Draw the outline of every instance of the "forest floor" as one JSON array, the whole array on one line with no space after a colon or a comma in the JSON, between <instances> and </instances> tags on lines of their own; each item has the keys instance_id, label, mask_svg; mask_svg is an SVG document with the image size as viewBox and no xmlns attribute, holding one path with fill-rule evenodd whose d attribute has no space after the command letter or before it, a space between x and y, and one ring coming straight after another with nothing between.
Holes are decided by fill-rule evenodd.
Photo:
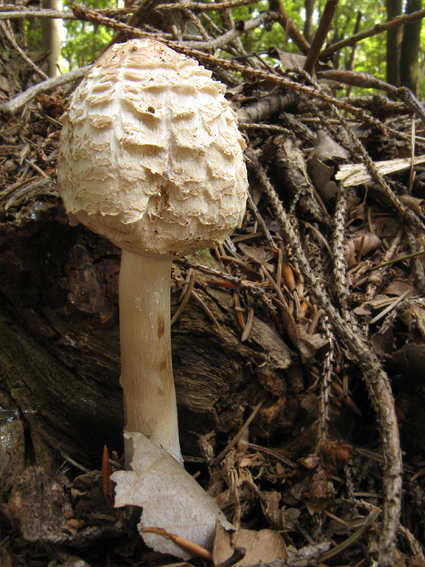
<instances>
[{"instance_id":1,"label":"forest floor","mask_svg":"<svg viewBox=\"0 0 425 567\"><path fill-rule=\"evenodd\" d=\"M243 226L219 248L175 262L172 287L173 311L184 306L173 328L175 374L186 466L241 531L236 545L226 551L225 535L218 530L212 560L217 565L366 565L380 559L398 565L424 565L425 525L425 159L425 124L409 103L384 96L337 97L344 87L323 78L319 85L302 71L282 72L262 66L244 69L246 80L240 77L242 64L205 55L198 58L226 83L247 143L246 158L250 184L250 197ZM167 565L177 560L147 549L137 531L134 513L120 514L111 506L109 473L121 467L117 286L120 253L113 246L82 228L70 228L56 190L56 163L62 116L69 97L60 89L34 98L15 114L2 116L0 159L0 251L2 308L1 457L3 498L1 564L5 566L82 566ZM43 382L48 374L74 379L71 396L81 389L81 402L60 401L66 386ZM106 390L112 391L112 402L94 410ZM201 381L190 394L187 387L193 376ZM211 560L198 558L190 564L211 565ZM100 446L109 448L101 466ZM9 361L14 347L18 358Z\"/></svg>"}]
</instances>

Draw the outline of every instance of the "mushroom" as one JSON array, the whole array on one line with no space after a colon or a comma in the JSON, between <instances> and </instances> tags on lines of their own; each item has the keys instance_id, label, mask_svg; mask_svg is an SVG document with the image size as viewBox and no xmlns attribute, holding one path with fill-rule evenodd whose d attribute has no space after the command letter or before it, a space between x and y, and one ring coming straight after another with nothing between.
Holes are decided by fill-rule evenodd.
<instances>
[{"instance_id":1,"label":"mushroom","mask_svg":"<svg viewBox=\"0 0 425 567\"><path fill-rule=\"evenodd\" d=\"M122 44L111 45L91 68L73 95L61 134L58 170L58 187L71 221L81 222L93 231L104 236L122 249L119 291L121 357L121 378L126 416L125 431L143 433L158 446L163 446L178 462L183 463L178 436L177 411L171 356L170 307L170 284L172 260L202 248L211 247L224 240L243 220L247 194L247 177L243 154L245 145L237 126L236 116L224 96L225 87L211 78L211 73L195 61L152 39L135 39ZM132 458L132 447L126 447L126 463Z\"/></svg>"}]
</instances>

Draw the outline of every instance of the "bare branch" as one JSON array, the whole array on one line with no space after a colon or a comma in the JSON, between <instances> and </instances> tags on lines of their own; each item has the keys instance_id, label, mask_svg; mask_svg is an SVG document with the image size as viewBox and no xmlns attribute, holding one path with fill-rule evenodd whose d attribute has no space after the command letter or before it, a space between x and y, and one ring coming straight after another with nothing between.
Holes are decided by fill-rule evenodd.
<instances>
[{"instance_id":1,"label":"bare branch","mask_svg":"<svg viewBox=\"0 0 425 567\"><path fill-rule=\"evenodd\" d=\"M24 19L39 18L62 19L76 19L71 11L61 11L43 9L39 10L30 9L17 11L16 8L12 11L6 11L0 10L0 20L9 20Z\"/></svg>"},{"instance_id":2,"label":"bare branch","mask_svg":"<svg viewBox=\"0 0 425 567\"><path fill-rule=\"evenodd\" d=\"M4 34L7 39L13 47L18 53L25 62L38 74L44 79L48 79L48 76L40 69L37 66L28 56L17 43L10 28L10 24L9 22L3 23L5 22L0 22L0 27ZM7 24L9 23L9 27Z\"/></svg>"},{"instance_id":3,"label":"bare branch","mask_svg":"<svg viewBox=\"0 0 425 567\"><path fill-rule=\"evenodd\" d=\"M312 72L319 58L320 51L326 39L328 33L332 25L333 18L338 4L338 0L327 0L317 31L312 42L312 44L308 52L304 65L304 70L309 73Z\"/></svg>"},{"instance_id":4,"label":"bare branch","mask_svg":"<svg viewBox=\"0 0 425 567\"><path fill-rule=\"evenodd\" d=\"M383 24L378 24L371 28L336 43L321 52L320 57L321 60L329 59L334 53L347 46L353 46L360 41L366 38L375 36L394 28L425 18L425 9L423 9L410 14L397 17Z\"/></svg>"},{"instance_id":5,"label":"bare branch","mask_svg":"<svg viewBox=\"0 0 425 567\"><path fill-rule=\"evenodd\" d=\"M40 94L51 90L68 83L82 78L88 70L90 66L86 66L57 77L49 79L41 83L39 83L31 87L11 100L7 102L0 104L0 111L9 114L14 114L30 101Z\"/></svg>"}]
</instances>

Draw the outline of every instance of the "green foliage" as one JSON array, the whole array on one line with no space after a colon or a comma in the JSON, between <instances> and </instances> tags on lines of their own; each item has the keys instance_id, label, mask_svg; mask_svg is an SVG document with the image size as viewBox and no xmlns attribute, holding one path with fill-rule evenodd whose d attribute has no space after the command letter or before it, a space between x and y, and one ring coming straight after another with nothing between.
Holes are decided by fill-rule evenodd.
<instances>
[{"instance_id":1,"label":"green foliage","mask_svg":"<svg viewBox=\"0 0 425 567\"><path fill-rule=\"evenodd\" d=\"M42 34L41 33L41 20L35 18L25 22L25 32L27 44L29 52L34 52L40 50Z\"/></svg>"},{"instance_id":2,"label":"green foliage","mask_svg":"<svg viewBox=\"0 0 425 567\"><path fill-rule=\"evenodd\" d=\"M377 25L385 23L386 17L385 1L381 0L377 2L370 3L364 2L360 3L355 0L346 0L339 3L333 24L333 32L332 43L350 37L355 33L355 29L358 12L361 12L360 31L364 31ZM383 79L385 78L386 68L386 34L381 34L358 43L355 48L356 52L353 70L368 73ZM347 68L347 64L352 54L353 47L347 47L342 50L334 63L336 67L342 69Z\"/></svg>"},{"instance_id":3,"label":"green foliage","mask_svg":"<svg viewBox=\"0 0 425 567\"><path fill-rule=\"evenodd\" d=\"M72 20L64 20L64 26L66 34L66 38L62 50L62 57L67 61L69 70L77 68L91 63L102 47L108 43L113 37L113 30L87 22L76 21ZM86 7L96 9L116 7L116 3L112 0L86 0L84 3ZM70 8L65 3L64 9Z\"/></svg>"},{"instance_id":4,"label":"green foliage","mask_svg":"<svg viewBox=\"0 0 425 567\"><path fill-rule=\"evenodd\" d=\"M63 47L62 54L71 69L90 63L103 46L111 40L113 34L111 30L85 22L63 20L66 31L66 40ZM354 35L358 11L361 11L360 32L378 25L386 22L385 0L378 0L374 2L360 2L356 0L340 0L328 39L328 45ZM335 68L346 69L355 49L353 69L370 74L385 80L386 72L386 34L382 33L359 42L356 47L346 47L337 54L331 63ZM298 53L298 49L286 35L279 24L275 23L270 30L263 25L241 37L246 51L265 55L272 46L283 50ZM255 4L237 7L232 10L234 20L249 20L269 8L268 0L261 0ZM303 30L305 17L304 2L293 0L282 1L285 9L299 29ZM84 3L90 8L111 8L116 6L116 0L88 0ZM327 0L315 0L314 24L316 29ZM214 13L208 13L218 27L224 26L219 15ZM28 25L28 36L37 41L39 30L29 29L32 24ZM422 28L422 44L425 48L425 26ZM279 62L267 57L268 62L276 66ZM422 94L425 94L425 78L422 78ZM422 67L424 66L422 49ZM229 55L223 52L224 57Z\"/></svg>"},{"instance_id":5,"label":"green foliage","mask_svg":"<svg viewBox=\"0 0 425 567\"><path fill-rule=\"evenodd\" d=\"M385 0L381 0L371 3L360 3L356 0L340 0L328 40L328 45L352 36L355 32L355 28L358 10L362 12L360 32L386 22ZM366 72L385 79L385 57L386 53L385 42L385 33L363 41L357 44L354 70ZM272 47L287 51L298 53L298 49L292 41L286 37L280 25L275 23L270 31L263 26L245 35L242 39L245 48L248 52L265 53ZM267 0L262 0L256 4L248 6L243 6L233 9L233 14L235 21L249 19L268 9L268 4ZM305 10L300 8L301 2L293 1L284 2L285 9L301 32L304 27ZM337 54L332 63L335 68L346 68L351 57L353 48L347 47ZM316 29L325 5L325 0L316 0L314 19Z\"/></svg>"}]
</instances>

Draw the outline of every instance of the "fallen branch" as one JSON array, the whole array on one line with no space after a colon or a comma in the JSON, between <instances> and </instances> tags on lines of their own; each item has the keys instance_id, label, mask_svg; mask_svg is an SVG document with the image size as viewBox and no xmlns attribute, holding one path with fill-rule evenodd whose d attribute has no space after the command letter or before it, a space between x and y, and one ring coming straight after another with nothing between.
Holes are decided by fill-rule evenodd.
<instances>
[{"instance_id":1,"label":"fallen branch","mask_svg":"<svg viewBox=\"0 0 425 567\"><path fill-rule=\"evenodd\" d=\"M81 68L59 76L59 77L52 78L37 84L33 86L9 101L4 103L0 104L0 112L8 114L14 114L37 96L40 94L47 92L58 87L82 78L90 67L86 66Z\"/></svg>"},{"instance_id":2,"label":"fallen branch","mask_svg":"<svg viewBox=\"0 0 425 567\"><path fill-rule=\"evenodd\" d=\"M385 494L382 511L382 520L379 567L388 567L393 564L395 544L401 507L402 469L402 460L394 399L387 374L383 369L379 360L366 341L349 321L345 321L337 310L332 304L320 285L307 259L288 216L280 200L261 165L253 152L248 152L252 174L256 176L261 184L282 231L282 236L296 259L304 279L320 307L324 309L329 320L352 354L361 368L372 406L376 411L380 427L384 460L383 481Z\"/></svg>"}]
</instances>

